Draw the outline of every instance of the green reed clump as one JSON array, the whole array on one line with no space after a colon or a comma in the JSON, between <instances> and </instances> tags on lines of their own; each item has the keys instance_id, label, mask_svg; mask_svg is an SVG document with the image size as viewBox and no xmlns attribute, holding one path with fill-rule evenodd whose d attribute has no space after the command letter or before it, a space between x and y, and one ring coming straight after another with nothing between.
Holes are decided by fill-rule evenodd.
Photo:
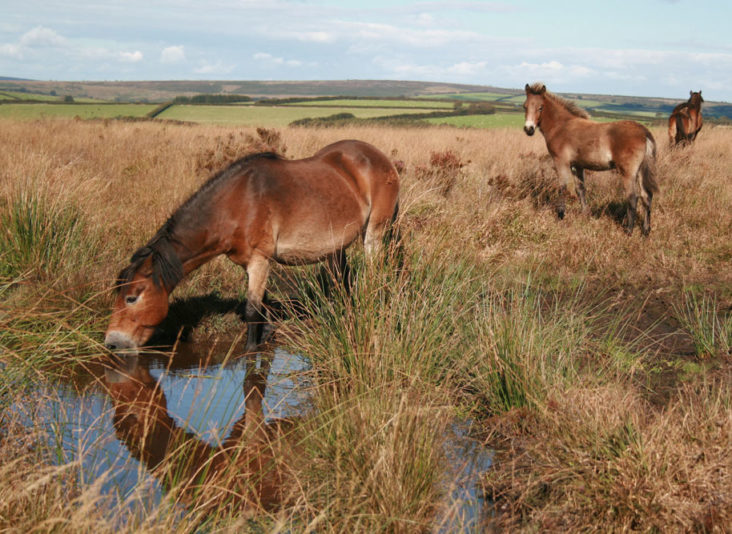
<instances>
[{"instance_id":1,"label":"green reed clump","mask_svg":"<svg viewBox=\"0 0 732 534\"><path fill-rule=\"evenodd\" d=\"M549 390L576 378L580 355L587 350L590 338L589 311L586 304L582 304L577 296L564 300L544 293L529 281L522 287L516 287L488 294L476 311L472 324L474 343L462 364L467 387L488 413L500 413L516 407L535 406L541 403Z\"/></svg>"},{"instance_id":2,"label":"green reed clump","mask_svg":"<svg viewBox=\"0 0 732 534\"><path fill-rule=\"evenodd\" d=\"M17 193L0 212L0 274L7 276L14 277L30 273L48 278L57 278L64 267L68 269L81 264L77 259L80 254L84 253L84 259L93 258L93 250L87 239L83 217L78 208L72 204L62 204L29 187Z\"/></svg>"},{"instance_id":3,"label":"green reed clump","mask_svg":"<svg viewBox=\"0 0 732 534\"><path fill-rule=\"evenodd\" d=\"M324 381L336 381L356 391L397 381L407 384L422 381L440 385L452 374L453 363L461 358L465 348L462 331L480 292L480 283L473 267L460 260L454 261L415 253L403 260L403 267L399 268L389 261L367 265L362 256L353 257L352 286L350 293L337 279L331 279L329 289L325 292L314 273L298 273L297 283L299 287L297 299L306 313L288 324L286 338L292 349L308 357L317 368L329 376Z\"/></svg>"},{"instance_id":4,"label":"green reed clump","mask_svg":"<svg viewBox=\"0 0 732 534\"><path fill-rule=\"evenodd\" d=\"M682 302L674 305L674 314L683 327L692 338L697 356L713 356L729 355L732 350L732 314L723 315L718 311L719 307L716 298L705 295L700 296L688 289L684 294Z\"/></svg>"},{"instance_id":5,"label":"green reed clump","mask_svg":"<svg viewBox=\"0 0 732 534\"><path fill-rule=\"evenodd\" d=\"M352 257L351 292L334 279L325 291L314 272L297 273L297 309L291 302L292 318L280 330L290 350L304 355L312 362L314 416L306 423L308 430L302 444L308 455L307 468L299 477L305 493L300 508L305 517L322 522L316 527L325 531L427 531L434 517L440 491L437 484L445 469L441 446L450 417L454 370L465 351L460 333L478 297L480 285L474 270L463 262L419 253L405 254L401 266L392 261L367 263L359 253Z\"/></svg>"},{"instance_id":6,"label":"green reed clump","mask_svg":"<svg viewBox=\"0 0 732 534\"><path fill-rule=\"evenodd\" d=\"M83 301L78 301L61 292L46 287L43 291L24 293L22 303L0 309L0 383L13 389L31 386L37 382L51 380L60 374L74 371L74 365L59 366L54 364L65 361L80 365L99 356L104 350L101 345L104 316L92 310L97 306L93 301L97 295ZM12 300L21 282L19 278L11 278L0 275L0 301L7 303Z\"/></svg>"}]
</instances>

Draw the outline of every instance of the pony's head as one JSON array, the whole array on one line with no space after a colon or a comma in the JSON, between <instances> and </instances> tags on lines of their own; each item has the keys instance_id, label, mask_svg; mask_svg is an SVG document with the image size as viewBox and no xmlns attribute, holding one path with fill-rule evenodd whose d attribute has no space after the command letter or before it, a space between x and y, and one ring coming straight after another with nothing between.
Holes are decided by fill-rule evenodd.
<instances>
[{"instance_id":1,"label":"pony's head","mask_svg":"<svg viewBox=\"0 0 732 534\"><path fill-rule=\"evenodd\" d=\"M116 285L117 291L113 312L105 337L105 346L111 351L140 348L149 340L156 328L168 314L168 296L183 275L182 264L169 241L161 240L140 249L133 255L128 266L120 272Z\"/></svg>"},{"instance_id":2,"label":"pony's head","mask_svg":"<svg viewBox=\"0 0 732 534\"><path fill-rule=\"evenodd\" d=\"M700 106L703 101L704 103L704 99L702 97L702 93L701 89L699 92L694 92L690 90L690 97L688 101L689 104L693 106Z\"/></svg>"},{"instance_id":3,"label":"pony's head","mask_svg":"<svg viewBox=\"0 0 732 534\"><path fill-rule=\"evenodd\" d=\"M536 83L532 85L526 84L525 88L526 96L526 100L523 106L525 111L525 121L524 130L527 135L532 136L537 128L540 126L541 119L541 115L544 105L544 98L546 91L545 85L541 83Z\"/></svg>"}]
</instances>

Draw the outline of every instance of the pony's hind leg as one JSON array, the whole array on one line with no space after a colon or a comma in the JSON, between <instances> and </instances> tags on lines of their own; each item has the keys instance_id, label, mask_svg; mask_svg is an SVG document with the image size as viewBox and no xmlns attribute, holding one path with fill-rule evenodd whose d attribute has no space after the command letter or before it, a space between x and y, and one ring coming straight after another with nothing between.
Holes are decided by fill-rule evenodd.
<instances>
[{"instance_id":1,"label":"pony's hind leg","mask_svg":"<svg viewBox=\"0 0 732 534\"><path fill-rule=\"evenodd\" d=\"M632 234L634 228L637 209L637 203L638 199L637 195L633 192L628 196L627 201L628 202L627 209L627 225L625 230L628 235Z\"/></svg>"},{"instance_id":2,"label":"pony's hind leg","mask_svg":"<svg viewBox=\"0 0 732 534\"><path fill-rule=\"evenodd\" d=\"M584 169L581 167L575 167L575 174L576 180L575 182L577 195L579 198L581 205L582 212L587 215L588 212L588 207L586 201L585 178L584 173Z\"/></svg>"},{"instance_id":3,"label":"pony's hind leg","mask_svg":"<svg viewBox=\"0 0 732 534\"><path fill-rule=\"evenodd\" d=\"M329 255L326 260L320 274L320 282L321 288L327 296L329 296L332 285L338 281L342 283L347 293L349 293L352 285L351 273L347 260L346 250L342 249Z\"/></svg>"},{"instance_id":4,"label":"pony's hind leg","mask_svg":"<svg viewBox=\"0 0 732 534\"><path fill-rule=\"evenodd\" d=\"M653 193L647 190L646 195L642 196L642 200L645 210L645 215L641 231L644 236L648 236L650 234L651 226L651 208Z\"/></svg>"}]
</instances>

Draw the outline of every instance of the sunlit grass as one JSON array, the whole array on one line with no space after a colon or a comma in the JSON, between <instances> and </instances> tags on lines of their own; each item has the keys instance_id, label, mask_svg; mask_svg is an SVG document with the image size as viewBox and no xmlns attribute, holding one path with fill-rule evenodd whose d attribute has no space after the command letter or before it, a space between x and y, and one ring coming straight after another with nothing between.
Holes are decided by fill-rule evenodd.
<instances>
[{"instance_id":1,"label":"sunlit grass","mask_svg":"<svg viewBox=\"0 0 732 534\"><path fill-rule=\"evenodd\" d=\"M564 221L555 216L556 179L542 139L526 137L517 125L489 130L436 128L425 131L374 126L325 129L281 128L281 149L288 158L306 157L334 140L353 137L371 142L400 164L401 179L399 228L403 247L373 266L365 262L359 245L349 252L354 283L349 294L337 283L324 293L315 267L277 268L269 291L288 311L277 321L274 342L310 360L310 395L295 442L300 452L280 465L289 468L285 504L271 511L256 507L245 513L206 500L230 489L242 472L232 465L212 486L191 487L185 460L192 450L176 441L178 470L168 471L169 491L141 515L130 500L112 501L92 479L77 487L67 481L78 465L60 458L55 448L31 447L32 456L0 448L2 488L22 488L15 496L0 495L4 529L30 530L32 521L56 531L256 530L291 531L424 531L432 529L444 496L438 482L446 472L441 444L445 428L458 418L470 417L477 438L498 451L486 483L496 501L493 520L506 530L715 530L729 523L729 363L730 241L732 190L728 177L731 130L707 127L690 150L667 152L663 128L652 130L659 144L659 196L654 198L653 229L648 239L625 236L617 218L624 205L622 187L614 173L587 173L588 217L571 201ZM91 387L88 375L50 366L53 361L88 363L103 355L102 339L110 311L112 282L129 257L218 166L253 149L256 132L246 127L57 119L28 122L2 119L0 162L0 266L0 404L6 408L20 391L50 390L73 373L80 388ZM242 269L221 258L193 273L172 295L183 305L199 296L242 301L246 282ZM194 324L194 339L234 339L246 329L234 313ZM2 446L21 441L28 427L1 422ZM175 423L192 434L212 408L201 403L201 413ZM434 154L448 154L456 164L436 175ZM93 443L77 449L77 459L94 457ZM44 400L27 394L22 400L31 412ZM72 415L60 411L54 425L68 423ZM35 177L20 185L18 177Z\"/></svg>"}]
</instances>

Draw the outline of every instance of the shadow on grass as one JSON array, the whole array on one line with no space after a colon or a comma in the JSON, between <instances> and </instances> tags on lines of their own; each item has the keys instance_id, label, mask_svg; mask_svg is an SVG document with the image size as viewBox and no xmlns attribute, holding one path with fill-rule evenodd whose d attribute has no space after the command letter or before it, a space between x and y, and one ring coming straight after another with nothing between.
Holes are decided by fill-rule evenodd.
<instances>
[{"instance_id":1,"label":"shadow on grass","mask_svg":"<svg viewBox=\"0 0 732 534\"><path fill-rule=\"evenodd\" d=\"M591 213L592 217L596 218L607 217L614 221L619 226L624 229L626 224L627 208L627 202L614 200L594 208L592 208Z\"/></svg>"}]
</instances>

